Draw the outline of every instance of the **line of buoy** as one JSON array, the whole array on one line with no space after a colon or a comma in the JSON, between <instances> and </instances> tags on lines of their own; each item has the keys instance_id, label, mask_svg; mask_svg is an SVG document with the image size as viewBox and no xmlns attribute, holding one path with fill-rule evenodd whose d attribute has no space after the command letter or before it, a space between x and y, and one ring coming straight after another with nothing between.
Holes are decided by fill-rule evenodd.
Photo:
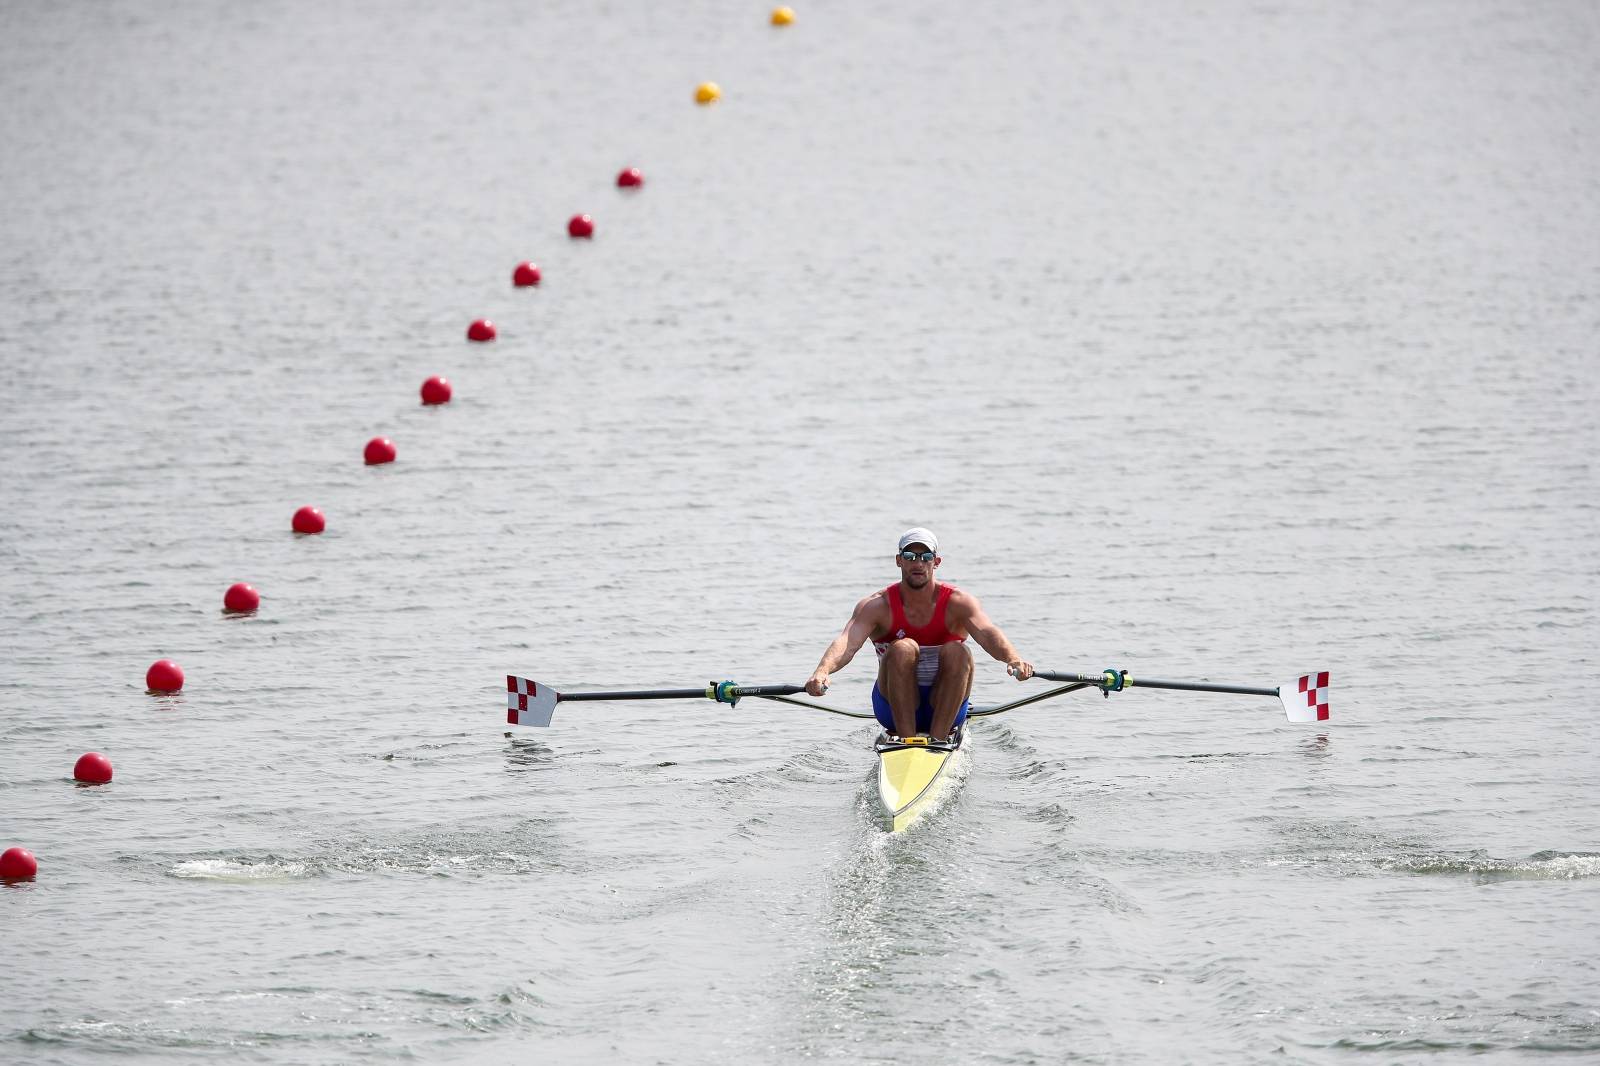
<instances>
[{"instance_id":1,"label":"line of buoy","mask_svg":"<svg viewBox=\"0 0 1600 1066\"><path fill-rule=\"evenodd\" d=\"M176 662L163 658L149 665L145 679L147 693L166 696L182 691L186 675ZM0 853L0 881L32 880L37 874L37 860L31 852L17 845ZM106 784L113 779L111 760L99 752L87 752L75 762L73 780L83 784ZM259 609L261 598L259 591L246 582L235 582L223 596L225 614L251 614ZM306 504L295 511L290 523L295 536L315 536L324 532L327 520L319 508ZM423 406L440 406L450 402L453 390L447 378L435 375L423 381L420 391ZM366 444L363 455L366 466L383 465L394 462L398 452L393 442L386 437L374 437ZM529 260L516 264L511 277L516 288L539 287L543 278L539 267ZM572 216L566 226L571 239L593 239L596 223L591 215L584 213ZM467 337L471 342L483 343L495 340L499 332L489 319L477 319L468 324ZM638 191L644 184L644 175L638 167L623 167L614 181L619 189ZM693 100L702 107L718 102L723 95L719 84L707 80L696 87ZM796 19L791 7L779 6L769 14L772 26L788 26Z\"/></svg>"}]
</instances>

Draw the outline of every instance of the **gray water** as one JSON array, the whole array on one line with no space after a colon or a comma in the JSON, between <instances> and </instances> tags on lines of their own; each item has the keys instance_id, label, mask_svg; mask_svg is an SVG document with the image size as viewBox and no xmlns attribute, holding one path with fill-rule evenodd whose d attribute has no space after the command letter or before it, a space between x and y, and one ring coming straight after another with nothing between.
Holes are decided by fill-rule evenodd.
<instances>
[{"instance_id":1,"label":"gray water","mask_svg":"<svg viewBox=\"0 0 1600 1066\"><path fill-rule=\"evenodd\" d=\"M9 3L0 12L0 806L0 844L34 851L39 877L0 888L0 1059L35 1063L225 1061L1233 1063L1578 1058L1600 1055L1599 496L1600 15L1591 3L806 5L779 31L762 5ZM1142 691L1066 697L981 721L947 804L902 838L875 822L869 723L755 701L563 705L550 730L506 730L502 678L511 671L563 688L801 682L859 597L894 580L893 537L911 523L940 532L946 579L975 593L1028 659L1046 668L1269 684L1331 669L1333 720L1291 727L1271 699ZM828 704L864 708L873 671L865 657L839 675ZM147 696L143 670L165 656L188 671L181 695ZM981 662L975 703L1037 690ZM113 784L75 787L72 762L91 749L113 759ZM224 617L222 591L242 579L264 594L255 616ZM436 372L455 383L454 403L425 410L415 390ZM364 468L361 445L380 433L398 444L395 465ZM510 269L527 257L545 269L540 290L512 290ZM302 503L329 515L322 537L289 533ZM495 344L468 345L466 323L487 315L502 328ZM568 242L566 217L594 214L597 239ZM610 184L630 164L647 175L638 196ZM703 79L725 89L715 108L690 102Z\"/></svg>"}]
</instances>

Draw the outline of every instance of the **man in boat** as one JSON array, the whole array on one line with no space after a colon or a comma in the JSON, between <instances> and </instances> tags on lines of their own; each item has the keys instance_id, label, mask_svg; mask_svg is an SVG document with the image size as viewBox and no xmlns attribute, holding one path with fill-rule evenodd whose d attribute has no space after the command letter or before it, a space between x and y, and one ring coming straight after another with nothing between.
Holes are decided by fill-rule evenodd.
<instances>
[{"instance_id":1,"label":"man in boat","mask_svg":"<svg viewBox=\"0 0 1600 1066\"><path fill-rule=\"evenodd\" d=\"M1008 672L1021 681L1033 675L1033 665L1022 659L999 627L988 618L975 596L934 579L940 562L937 536L926 528L916 527L901 534L895 559L900 581L859 601L843 631L831 642L806 686L812 696L824 694L831 674L847 665L866 641L872 640L879 660L878 675L871 694L875 715L887 733L900 738L921 734L942 742L965 721L973 675L973 657L965 642L969 634L991 657L1006 664Z\"/></svg>"}]
</instances>

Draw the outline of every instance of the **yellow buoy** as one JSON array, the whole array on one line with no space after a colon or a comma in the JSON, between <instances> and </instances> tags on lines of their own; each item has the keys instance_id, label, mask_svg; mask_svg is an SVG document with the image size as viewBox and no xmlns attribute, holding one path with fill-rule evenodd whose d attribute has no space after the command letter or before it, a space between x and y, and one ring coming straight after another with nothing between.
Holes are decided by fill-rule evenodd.
<instances>
[{"instance_id":1,"label":"yellow buoy","mask_svg":"<svg viewBox=\"0 0 1600 1066\"><path fill-rule=\"evenodd\" d=\"M786 26L790 24L794 21L795 15L793 9L787 6L780 6L773 10L771 16L771 24L775 26Z\"/></svg>"},{"instance_id":2,"label":"yellow buoy","mask_svg":"<svg viewBox=\"0 0 1600 1066\"><path fill-rule=\"evenodd\" d=\"M721 89L716 83L708 81L700 84L695 91L695 101L701 105L708 105L719 100L721 96Z\"/></svg>"}]
</instances>

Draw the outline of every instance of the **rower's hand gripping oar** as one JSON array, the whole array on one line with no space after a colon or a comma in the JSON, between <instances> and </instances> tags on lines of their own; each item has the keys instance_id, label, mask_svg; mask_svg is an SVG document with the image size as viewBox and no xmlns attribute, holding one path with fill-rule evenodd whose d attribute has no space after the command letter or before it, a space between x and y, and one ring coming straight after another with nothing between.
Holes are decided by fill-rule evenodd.
<instances>
[{"instance_id":1,"label":"rower's hand gripping oar","mask_svg":"<svg viewBox=\"0 0 1600 1066\"><path fill-rule=\"evenodd\" d=\"M741 685L732 681L710 682L703 688L606 691L558 692L546 684L513 675L507 675L507 724L542 727L549 727L557 702L669 699L710 699L733 706L742 698L790 696L807 691L803 685Z\"/></svg>"},{"instance_id":2,"label":"rower's hand gripping oar","mask_svg":"<svg viewBox=\"0 0 1600 1066\"><path fill-rule=\"evenodd\" d=\"M1099 688L1105 696L1134 687L1174 690L1274 696L1279 699L1290 722L1311 723L1329 720L1329 671L1322 671L1301 675L1297 680L1272 688L1201 682L1142 679L1137 681L1124 670L1107 669L1098 675L1084 675L1036 670L1032 676L1059 682L1088 685Z\"/></svg>"}]
</instances>

